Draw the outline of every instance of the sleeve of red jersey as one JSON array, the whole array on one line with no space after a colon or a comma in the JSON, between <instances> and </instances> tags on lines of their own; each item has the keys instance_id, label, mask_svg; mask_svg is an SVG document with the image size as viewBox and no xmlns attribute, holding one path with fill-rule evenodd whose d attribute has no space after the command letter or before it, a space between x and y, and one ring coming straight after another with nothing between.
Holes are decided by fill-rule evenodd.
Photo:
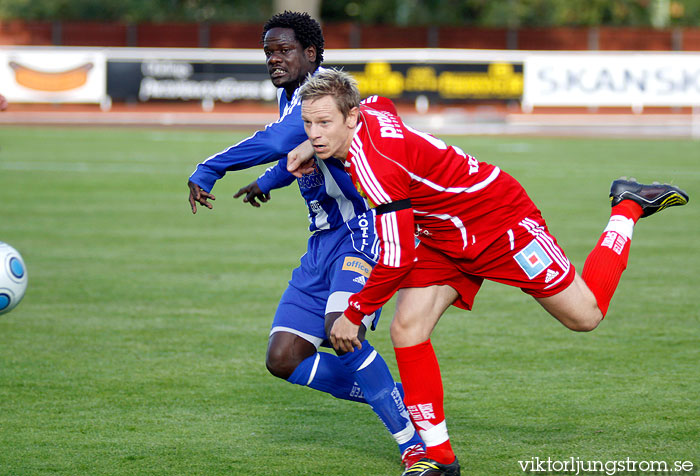
<instances>
[{"instance_id":1,"label":"sleeve of red jersey","mask_svg":"<svg viewBox=\"0 0 700 476\"><path fill-rule=\"evenodd\" d=\"M368 97L360 102L364 105L380 111L388 112L394 115L398 115L397 110L393 102L388 98L382 96L374 95Z\"/></svg>"},{"instance_id":2,"label":"sleeve of red jersey","mask_svg":"<svg viewBox=\"0 0 700 476\"><path fill-rule=\"evenodd\" d=\"M414 264L415 258L415 244L413 228L413 212L411 208L408 208L377 215L375 219L375 226L380 242L380 256L378 262L371 271L370 276L362 290L350 296L345 315L352 322L359 326L364 316L371 314L381 307L394 295L403 279L410 271Z\"/></svg>"},{"instance_id":3,"label":"sleeve of red jersey","mask_svg":"<svg viewBox=\"0 0 700 476\"><path fill-rule=\"evenodd\" d=\"M386 303L398 289L401 282L414 265L415 257L415 243L413 211L408 200L410 177L402 167L390 159L390 155L369 152L356 158L355 164L362 189L367 197L376 207L375 228L380 244L380 253L378 261L363 289L349 298L349 306L345 312L346 317L352 322L359 325L365 315L370 315ZM396 145L402 147L402 143Z\"/></svg>"}]
</instances>

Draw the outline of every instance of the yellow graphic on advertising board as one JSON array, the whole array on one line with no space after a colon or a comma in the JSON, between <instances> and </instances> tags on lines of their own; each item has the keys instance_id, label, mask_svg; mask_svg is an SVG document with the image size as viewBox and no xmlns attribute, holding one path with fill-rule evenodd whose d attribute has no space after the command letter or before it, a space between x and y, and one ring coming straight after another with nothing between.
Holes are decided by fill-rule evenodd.
<instances>
[{"instance_id":1,"label":"yellow graphic on advertising board","mask_svg":"<svg viewBox=\"0 0 700 476\"><path fill-rule=\"evenodd\" d=\"M484 98L518 98L522 96L523 90L523 72L515 72L513 63L489 63L487 72L463 71L443 71L438 74L435 68L431 66L414 66L407 69L406 74L396 71L392 71L390 64L385 62L371 62L366 65L364 72L354 72L353 75L358 82L360 92L363 97L374 94L389 97L397 97L406 92L431 92L438 93L441 97L451 99Z\"/></svg>"},{"instance_id":2,"label":"yellow graphic on advertising board","mask_svg":"<svg viewBox=\"0 0 700 476\"><path fill-rule=\"evenodd\" d=\"M440 74L438 88L441 96L447 98L461 98L467 96L472 96L489 98L506 97L517 97L522 95L523 89L523 73L514 73L513 64L494 63L489 65L488 73L460 72L451 72L447 71Z\"/></svg>"},{"instance_id":3,"label":"yellow graphic on advertising board","mask_svg":"<svg viewBox=\"0 0 700 476\"><path fill-rule=\"evenodd\" d=\"M423 66L419 67L412 67L407 70L405 85L406 91L437 91L439 82L433 67Z\"/></svg>"},{"instance_id":4,"label":"yellow graphic on advertising board","mask_svg":"<svg viewBox=\"0 0 700 476\"><path fill-rule=\"evenodd\" d=\"M357 81L361 96L364 97L368 95L375 94L389 98L400 96L404 90L404 80L403 75L399 72L391 71L391 67L389 63L383 62L371 62L366 65L364 73L354 72L353 76Z\"/></svg>"}]
</instances>

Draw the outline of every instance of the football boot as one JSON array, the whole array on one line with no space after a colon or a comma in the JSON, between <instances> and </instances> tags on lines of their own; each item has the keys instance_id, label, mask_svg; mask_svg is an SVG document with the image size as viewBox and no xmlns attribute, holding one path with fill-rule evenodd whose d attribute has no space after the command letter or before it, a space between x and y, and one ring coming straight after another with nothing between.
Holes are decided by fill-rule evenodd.
<instances>
[{"instance_id":1,"label":"football boot","mask_svg":"<svg viewBox=\"0 0 700 476\"><path fill-rule=\"evenodd\" d=\"M647 217L668 207L685 205L689 202L689 197L686 192L678 188L668 184L662 184L655 182L649 185L641 184L632 179L621 178L612 182L610 194L611 206L615 206L623 200L632 200L641 206L643 211L642 217Z\"/></svg>"},{"instance_id":2,"label":"football boot","mask_svg":"<svg viewBox=\"0 0 700 476\"><path fill-rule=\"evenodd\" d=\"M402 455L402 462L407 470L409 468L414 464L426 456L425 447L421 444L417 444L407 448Z\"/></svg>"},{"instance_id":3,"label":"football boot","mask_svg":"<svg viewBox=\"0 0 700 476\"><path fill-rule=\"evenodd\" d=\"M450 464L441 464L434 460L427 458L422 458L406 470L401 476L460 476L461 474L460 466L457 458Z\"/></svg>"}]
</instances>

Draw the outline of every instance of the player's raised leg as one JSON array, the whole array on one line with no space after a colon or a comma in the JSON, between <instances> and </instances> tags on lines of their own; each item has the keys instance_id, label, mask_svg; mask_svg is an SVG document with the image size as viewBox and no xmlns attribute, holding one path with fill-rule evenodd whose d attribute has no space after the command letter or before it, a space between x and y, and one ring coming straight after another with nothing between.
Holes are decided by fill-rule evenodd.
<instances>
[{"instance_id":1,"label":"player's raised leg","mask_svg":"<svg viewBox=\"0 0 700 476\"><path fill-rule=\"evenodd\" d=\"M623 272L627 266L632 236L636 222L643 217L649 216L671 206L685 205L690 199L685 192L674 186L656 183L649 185L640 184L634 180L619 179L612 183L610 195L612 208L610 220L598 242L587 258L581 276L576 276L573 283L564 291L554 296L538 299L541 305L565 325L573 330L586 331L594 329L604 317L608 310L610 302Z\"/></svg>"},{"instance_id":2,"label":"player's raised leg","mask_svg":"<svg viewBox=\"0 0 700 476\"><path fill-rule=\"evenodd\" d=\"M451 446L446 424L443 405L443 389L439 365L430 340L431 333L443 313L457 299L457 293L451 286L430 286L422 288L404 288L399 291L394 318L391 327L391 334L399 370L405 393L404 401L415 424L426 446L426 457L415 463L403 474L412 476L429 475L460 475L459 464Z\"/></svg>"}]
</instances>

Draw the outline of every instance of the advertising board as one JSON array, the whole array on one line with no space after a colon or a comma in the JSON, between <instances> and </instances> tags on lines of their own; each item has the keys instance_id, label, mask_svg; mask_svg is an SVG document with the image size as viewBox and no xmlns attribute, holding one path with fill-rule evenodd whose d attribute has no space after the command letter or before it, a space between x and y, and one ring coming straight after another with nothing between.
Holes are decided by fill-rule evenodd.
<instances>
[{"instance_id":1,"label":"advertising board","mask_svg":"<svg viewBox=\"0 0 700 476\"><path fill-rule=\"evenodd\" d=\"M104 99L106 92L106 58L104 52L96 50L26 49L0 50L0 83L2 87L2 94L11 102L48 102L99 103Z\"/></svg>"},{"instance_id":2,"label":"advertising board","mask_svg":"<svg viewBox=\"0 0 700 476\"><path fill-rule=\"evenodd\" d=\"M598 53L564 54L548 53L528 56L525 61L525 78L523 104L525 108L536 106L687 106L700 105L700 55L677 53L654 54L642 53L610 54Z\"/></svg>"}]
</instances>

